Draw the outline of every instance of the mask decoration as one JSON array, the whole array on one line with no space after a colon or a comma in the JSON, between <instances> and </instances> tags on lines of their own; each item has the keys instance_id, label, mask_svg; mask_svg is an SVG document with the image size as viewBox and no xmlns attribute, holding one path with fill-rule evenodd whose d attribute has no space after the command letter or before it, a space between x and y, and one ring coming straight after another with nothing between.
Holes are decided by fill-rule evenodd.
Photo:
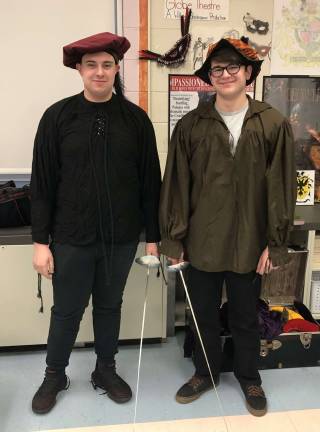
<instances>
[{"instance_id":1,"label":"mask decoration","mask_svg":"<svg viewBox=\"0 0 320 432\"><path fill-rule=\"evenodd\" d=\"M257 33L261 35L266 35L269 31L269 24L267 21L263 21L255 18L249 13L247 12L245 16L244 15L243 20L246 26L247 31L251 33Z\"/></svg>"},{"instance_id":2,"label":"mask decoration","mask_svg":"<svg viewBox=\"0 0 320 432\"><path fill-rule=\"evenodd\" d=\"M191 9L186 8L185 16L181 16L181 33L182 37L177 41L173 47L164 54L161 54L146 50L139 51L139 59L146 60L157 61L160 65L165 66L177 66L181 64L185 61L186 55L188 51L191 40L191 36L189 32L190 21L191 17Z\"/></svg>"},{"instance_id":3,"label":"mask decoration","mask_svg":"<svg viewBox=\"0 0 320 432\"><path fill-rule=\"evenodd\" d=\"M250 39L248 41L249 45L257 51L260 57L264 57L268 56L270 60L271 41L269 44L270 45L260 45L254 42Z\"/></svg>"}]
</instances>

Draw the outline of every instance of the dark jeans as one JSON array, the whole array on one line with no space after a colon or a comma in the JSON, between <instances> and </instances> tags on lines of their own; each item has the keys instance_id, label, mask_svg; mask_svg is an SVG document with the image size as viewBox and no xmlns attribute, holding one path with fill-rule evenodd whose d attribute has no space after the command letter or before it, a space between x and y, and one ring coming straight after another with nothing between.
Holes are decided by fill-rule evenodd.
<instances>
[{"instance_id":1,"label":"dark jeans","mask_svg":"<svg viewBox=\"0 0 320 432\"><path fill-rule=\"evenodd\" d=\"M189 293L212 372L215 375L220 373L222 354L220 333L221 329L219 313L223 284L225 280L228 300L228 312L229 326L232 334L234 346L234 374L241 384L261 384L261 379L258 370L258 364L260 349L260 339L258 326L257 305L257 300L260 294L261 284L261 278L254 272L243 274L228 272L206 272L198 270L190 265L188 276L188 283ZM194 360L197 374L205 376L209 373L200 343L194 328L196 342Z\"/></svg>"},{"instance_id":2,"label":"dark jeans","mask_svg":"<svg viewBox=\"0 0 320 432\"><path fill-rule=\"evenodd\" d=\"M82 316L92 293L94 339L95 343L95 351L99 359L112 363L117 350L120 325L122 298L125 285L136 252L138 241L129 243L113 246L112 263L112 271L109 271L110 258L105 259L103 246L101 242L87 246L76 246L54 243L52 249L55 267L53 278L53 292L54 304L51 311L51 318L47 346L47 356L46 361L48 366L54 369L63 369L68 365L71 352L77 336ZM110 256L110 246L106 245L107 256Z\"/></svg>"}]
</instances>

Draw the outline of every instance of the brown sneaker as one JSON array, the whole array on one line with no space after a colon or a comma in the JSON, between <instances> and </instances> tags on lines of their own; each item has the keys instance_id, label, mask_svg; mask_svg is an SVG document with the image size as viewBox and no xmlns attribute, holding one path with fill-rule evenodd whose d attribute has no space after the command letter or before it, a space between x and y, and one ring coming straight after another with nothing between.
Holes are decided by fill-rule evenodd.
<instances>
[{"instance_id":1,"label":"brown sneaker","mask_svg":"<svg viewBox=\"0 0 320 432\"><path fill-rule=\"evenodd\" d=\"M32 411L37 414L43 414L47 413L52 409L56 402L56 398L58 393L63 390L67 390L70 384L70 379L66 376L64 372L50 371L46 369L45 377L41 385L35 394L32 401Z\"/></svg>"},{"instance_id":2,"label":"brown sneaker","mask_svg":"<svg viewBox=\"0 0 320 432\"><path fill-rule=\"evenodd\" d=\"M212 380L210 376L204 376L194 375L191 379L180 388L176 394L176 401L183 404L189 403L197 399L204 393L209 390L213 388ZM219 382L219 378L214 376L215 385L218 386Z\"/></svg>"},{"instance_id":3,"label":"brown sneaker","mask_svg":"<svg viewBox=\"0 0 320 432\"><path fill-rule=\"evenodd\" d=\"M129 401L132 397L132 392L130 386L116 373L116 369L115 364L109 365L97 362L95 370L91 373L91 382L94 389L99 388L103 389L110 399L118 403L124 403Z\"/></svg>"},{"instance_id":4,"label":"brown sneaker","mask_svg":"<svg viewBox=\"0 0 320 432\"><path fill-rule=\"evenodd\" d=\"M264 391L260 385L247 385L242 387L246 400L246 405L249 412L253 415L259 417L264 416L267 412L267 400Z\"/></svg>"}]
</instances>

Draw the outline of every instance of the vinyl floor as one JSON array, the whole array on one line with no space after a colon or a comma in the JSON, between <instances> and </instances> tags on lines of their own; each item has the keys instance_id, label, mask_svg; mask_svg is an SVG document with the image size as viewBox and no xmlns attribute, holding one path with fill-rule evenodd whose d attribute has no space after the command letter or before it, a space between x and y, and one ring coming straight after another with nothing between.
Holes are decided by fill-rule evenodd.
<instances>
[{"instance_id":1,"label":"vinyl floor","mask_svg":"<svg viewBox=\"0 0 320 432\"><path fill-rule=\"evenodd\" d=\"M42 381L45 364L45 352L0 353L0 432L62 431L77 432L181 432L279 432L320 432L320 367L268 370L261 371L263 387L268 398L269 412L264 418L256 418L248 414L240 388L232 373L223 373L218 390L219 401L214 391L208 392L191 404L183 405L177 404L174 398L177 389L193 374L193 366L190 360L183 358L183 337L178 334L164 343L144 345L143 350L136 424L133 426L135 399L124 405L117 405L100 391L94 390L90 382L90 375L95 365L95 356L92 349L75 349L72 354L70 364L67 370L71 383L69 390L60 393L55 408L48 415L34 415L31 410L31 401L33 395ZM117 358L117 371L131 386L135 395L139 347L135 345L121 346Z\"/></svg>"}]
</instances>

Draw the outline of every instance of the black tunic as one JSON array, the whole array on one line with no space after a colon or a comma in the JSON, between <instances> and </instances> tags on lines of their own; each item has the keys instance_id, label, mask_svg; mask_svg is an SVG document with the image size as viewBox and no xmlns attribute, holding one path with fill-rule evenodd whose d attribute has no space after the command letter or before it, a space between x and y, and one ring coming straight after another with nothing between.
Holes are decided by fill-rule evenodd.
<instances>
[{"instance_id":1,"label":"black tunic","mask_svg":"<svg viewBox=\"0 0 320 432\"><path fill-rule=\"evenodd\" d=\"M137 240L144 227L147 243L160 241L158 223L158 207L161 178L160 169L153 126L146 113L134 104L113 94L110 101L101 103L87 102L82 93L57 102L46 110L40 122L35 140L31 181L32 237L34 242L48 244L50 237L57 242L78 245L90 244L102 236L108 242L121 243Z\"/></svg>"}]
</instances>

